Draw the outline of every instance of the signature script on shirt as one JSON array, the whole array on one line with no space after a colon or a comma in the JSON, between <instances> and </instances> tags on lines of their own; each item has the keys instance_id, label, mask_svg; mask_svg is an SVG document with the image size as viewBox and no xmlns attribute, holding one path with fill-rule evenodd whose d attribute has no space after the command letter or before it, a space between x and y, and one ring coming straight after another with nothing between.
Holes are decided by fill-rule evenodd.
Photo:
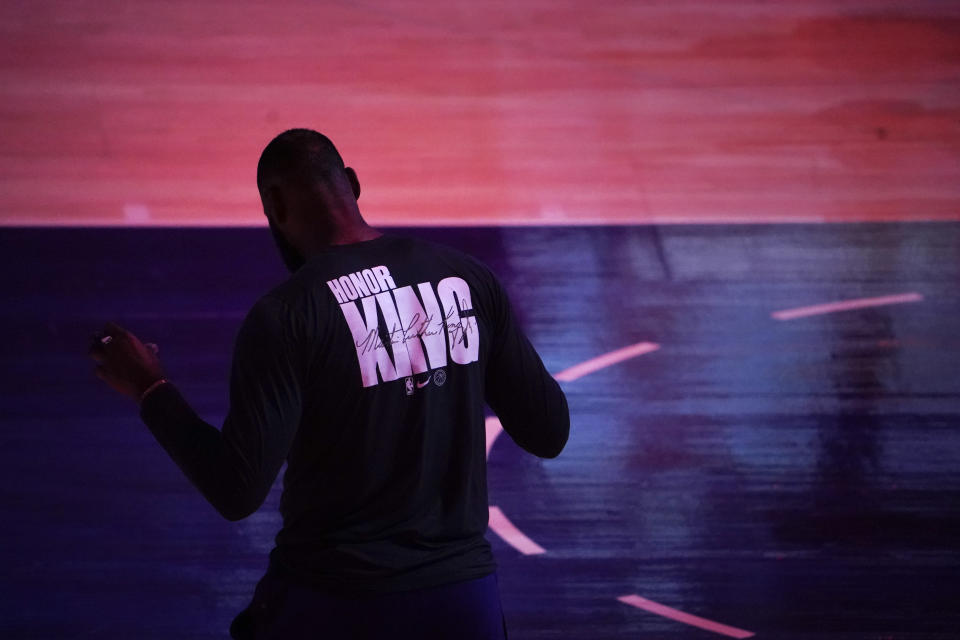
<instances>
[{"instance_id":1,"label":"signature script on shirt","mask_svg":"<svg viewBox=\"0 0 960 640\"><path fill-rule=\"evenodd\" d=\"M448 320L457 315L455 309L451 308L442 320L435 323L432 315L428 315L421 322L419 313L415 314L407 327L395 325L388 334L390 345L402 344L409 340L418 339L424 336L434 336L440 334L445 327L453 344L461 344L465 342L466 336L474 331L474 325L463 320L473 316L461 319L454 324ZM360 353L366 353L371 350L386 348L378 330L370 330L365 339L356 343L357 348L361 350Z\"/></svg>"}]
</instances>

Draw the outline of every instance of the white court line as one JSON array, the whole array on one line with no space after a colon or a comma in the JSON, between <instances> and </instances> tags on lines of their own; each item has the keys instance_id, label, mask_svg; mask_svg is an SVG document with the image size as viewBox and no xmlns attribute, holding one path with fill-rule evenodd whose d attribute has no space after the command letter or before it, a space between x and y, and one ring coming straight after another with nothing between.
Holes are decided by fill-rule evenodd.
<instances>
[{"instance_id":1,"label":"white court line","mask_svg":"<svg viewBox=\"0 0 960 640\"><path fill-rule=\"evenodd\" d=\"M525 555L535 555L545 553L545 549L540 546L521 531L505 516L500 508L492 505L488 507L489 509L489 527L506 542L516 549L521 553Z\"/></svg>"},{"instance_id":2,"label":"white court line","mask_svg":"<svg viewBox=\"0 0 960 640\"><path fill-rule=\"evenodd\" d=\"M570 381L633 357L656 350L660 347L657 343L641 342L608 353L576 365L561 372L554 377L558 380ZM547 551L520 531L503 513L499 507L489 506L489 528L506 542L525 555L541 554ZM486 458L488 459L493 445L503 431L502 424L498 418L492 416L485 419Z\"/></svg>"},{"instance_id":3,"label":"white court line","mask_svg":"<svg viewBox=\"0 0 960 640\"><path fill-rule=\"evenodd\" d=\"M731 637L741 639L755 636L753 632L726 625L681 611L641 597L634 594L621 596L616 599L621 602L686 624Z\"/></svg>"},{"instance_id":4,"label":"white court line","mask_svg":"<svg viewBox=\"0 0 960 640\"><path fill-rule=\"evenodd\" d=\"M489 459L490 452L493 445L496 440L503 431L502 425L499 419L496 416L486 417L485 425L486 439L486 458Z\"/></svg>"},{"instance_id":5,"label":"white court line","mask_svg":"<svg viewBox=\"0 0 960 640\"><path fill-rule=\"evenodd\" d=\"M846 300L782 310L771 313L772 317L779 320L789 320L797 318L855 309L894 304L922 301L923 295L912 292L908 293L877 297Z\"/></svg>"},{"instance_id":6,"label":"white court line","mask_svg":"<svg viewBox=\"0 0 960 640\"><path fill-rule=\"evenodd\" d=\"M508 544L524 555L535 555L545 553L545 549L539 545L517 528L505 515L499 507L489 505L489 528ZM503 430L502 426L498 418L492 416L487 418L485 422L486 442L486 457L489 458L490 451L494 443Z\"/></svg>"},{"instance_id":7,"label":"white court line","mask_svg":"<svg viewBox=\"0 0 960 640\"><path fill-rule=\"evenodd\" d=\"M558 381L571 381L625 360L659 349L660 344L648 342L640 342L599 356L564 370L554 376Z\"/></svg>"}]
</instances>

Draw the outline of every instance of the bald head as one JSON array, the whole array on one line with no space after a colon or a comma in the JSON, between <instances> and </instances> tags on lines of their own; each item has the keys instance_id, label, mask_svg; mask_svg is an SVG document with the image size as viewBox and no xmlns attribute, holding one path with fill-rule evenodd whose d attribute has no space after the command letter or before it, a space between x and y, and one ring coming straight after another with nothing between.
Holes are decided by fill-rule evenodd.
<instances>
[{"instance_id":1,"label":"bald head","mask_svg":"<svg viewBox=\"0 0 960 640\"><path fill-rule=\"evenodd\" d=\"M349 190L349 182L346 175L344 162L338 151L330 139L316 131L298 128L285 131L274 138L263 150L257 166L257 185L262 195L271 185L279 185L309 189L321 186L339 191L345 188Z\"/></svg>"},{"instance_id":2,"label":"bald head","mask_svg":"<svg viewBox=\"0 0 960 640\"><path fill-rule=\"evenodd\" d=\"M257 166L257 185L269 225L286 264L293 271L312 253L332 244L345 244L375 237L380 234L364 222L357 203L361 191L355 171L345 165L335 145L325 136L313 130L299 128L285 131L271 140L262 153Z\"/></svg>"}]
</instances>

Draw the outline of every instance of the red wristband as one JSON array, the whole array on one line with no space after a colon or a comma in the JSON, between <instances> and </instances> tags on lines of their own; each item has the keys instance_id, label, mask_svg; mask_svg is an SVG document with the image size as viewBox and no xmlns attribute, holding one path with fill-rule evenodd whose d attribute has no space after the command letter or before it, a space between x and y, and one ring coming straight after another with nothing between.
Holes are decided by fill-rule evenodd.
<instances>
[{"instance_id":1,"label":"red wristband","mask_svg":"<svg viewBox=\"0 0 960 640\"><path fill-rule=\"evenodd\" d=\"M141 395L140 399L141 404L147 396L150 393L161 385L169 382L166 378L162 378L152 383Z\"/></svg>"}]
</instances>

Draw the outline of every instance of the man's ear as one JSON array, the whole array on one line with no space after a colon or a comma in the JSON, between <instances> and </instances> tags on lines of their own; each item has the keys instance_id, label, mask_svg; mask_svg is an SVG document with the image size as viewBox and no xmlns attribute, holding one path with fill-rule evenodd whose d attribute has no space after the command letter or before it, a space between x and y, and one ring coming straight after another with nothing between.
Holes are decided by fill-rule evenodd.
<instances>
[{"instance_id":1,"label":"man's ear","mask_svg":"<svg viewBox=\"0 0 960 640\"><path fill-rule=\"evenodd\" d=\"M354 169L350 167L346 167L345 172L350 183L354 194L356 199L359 199L361 190L357 175Z\"/></svg>"}]
</instances>

